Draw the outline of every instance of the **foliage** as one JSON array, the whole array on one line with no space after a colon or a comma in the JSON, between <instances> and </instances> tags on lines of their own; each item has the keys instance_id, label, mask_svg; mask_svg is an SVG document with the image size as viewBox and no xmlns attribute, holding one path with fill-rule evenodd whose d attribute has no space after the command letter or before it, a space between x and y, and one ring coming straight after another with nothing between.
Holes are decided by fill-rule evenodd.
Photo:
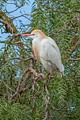
<instances>
[{"instance_id":1,"label":"foliage","mask_svg":"<svg viewBox=\"0 0 80 120\"><path fill-rule=\"evenodd\" d=\"M0 102L0 120L19 120L23 119L21 120L29 119L31 114L31 109L28 107L23 106L18 103L14 103L12 104L8 102L7 102L3 99L1 99Z\"/></svg>"},{"instance_id":2,"label":"foliage","mask_svg":"<svg viewBox=\"0 0 80 120\"><path fill-rule=\"evenodd\" d=\"M0 120L55 120L79 120L80 118L80 95L79 91L80 79L80 4L79 0L70 0L72 1L66 0L45 0L47 1L41 0L35 0L32 6L31 19L30 17L31 22L27 25L22 20L18 20L19 16L15 18L15 16L11 18L11 14L15 12L9 13L6 7L6 11L4 11L4 8L5 4L8 4L6 0L0 0L3 2L0 6L1 11L4 15L5 17L13 21L12 22L13 26L10 25L12 24L8 24L8 20L5 21L1 15L0 13L0 25L1 29L0 31L1 35L2 35L4 31L7 36L6 40L4 40L4 37L0 38L0 43L3 43L4 45L0 50ZM21 38L20 35L13 31L14 28L16 28L16 31L21 32L27 29L31 31L34 29L40 29L55 40L59 47L60 48L62 57L63 63L65 67L65 76L62 78L57 78L55 73L55 71L51 77L50 81L48 81L47 71L43 70L42 65L37 61L34 58L31 46L31 41L27 38ZM29 1L28 0L24 0L16 1L18 0L13 0L13 4L19 9L27 3L28 5ZM15 24L15 19L17 19L19 26ZM42 75L43 72L46 76L45 79ZM20 18L21 17L25 16L22 14L20 14ZM6 30L6 23L7 25L8 31ZM9 34L8 36L7 31ZM24 14L27 15L27 13Z\"/></svg>"}]
</instances>

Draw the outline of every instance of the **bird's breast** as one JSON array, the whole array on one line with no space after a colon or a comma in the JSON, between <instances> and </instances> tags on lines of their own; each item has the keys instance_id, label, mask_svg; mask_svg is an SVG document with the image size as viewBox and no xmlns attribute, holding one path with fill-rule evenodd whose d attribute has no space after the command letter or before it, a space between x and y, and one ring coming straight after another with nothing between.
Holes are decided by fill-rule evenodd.
<instances>
[{"instance_id":1,"label":"bird's breast","mask_svg":"<svg viewBox=\"0 0 80 120\"><path fill-rule=\"evenodd\" d=\"M33 39L32 44L32 49L37 60L40 60L40 52L41 40L39 39Z\"/></svg>"},{"instance_id":2,"label":"bird's breast","mask_svg":"<svg viewBox=\"0 0 80 120\"><path fill-rule=\"evenodd\" d=\"M32 49L37 60L40 60L39 47L38 45L34 45L33 44Z\"/></svg>"}]
</instances>

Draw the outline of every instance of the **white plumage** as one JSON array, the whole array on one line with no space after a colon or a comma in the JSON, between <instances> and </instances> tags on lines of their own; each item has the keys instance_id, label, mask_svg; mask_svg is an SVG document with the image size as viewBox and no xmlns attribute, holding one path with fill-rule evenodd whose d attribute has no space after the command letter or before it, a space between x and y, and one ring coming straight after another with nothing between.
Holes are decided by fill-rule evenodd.
<instances>
[{"instance_id":1,"label":"white plumage","mask_svg":"<svg viewBox=\"0 0 80 120\"><path fill-rule=\"evenodd\" d=\"M55 71L55 70L57 71L57 75L59 76L63 76L64 74L64 67L61 60L61 56L60 51L57 45L54 40L47 36L40 30L34 30L30 33L32 34L22 34L22 36L28 36L32 38L33 39L32 44L33 51L35 56L37 60L41 61L42 64L44 68L50 72L51 71Z\"/></svg>"}]
</instances>

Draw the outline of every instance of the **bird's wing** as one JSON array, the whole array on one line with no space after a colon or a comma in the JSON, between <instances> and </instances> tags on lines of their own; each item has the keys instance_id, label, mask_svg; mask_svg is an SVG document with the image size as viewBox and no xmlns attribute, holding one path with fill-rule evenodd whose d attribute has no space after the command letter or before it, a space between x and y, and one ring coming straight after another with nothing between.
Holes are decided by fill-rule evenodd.
<instances>
[{"instance_id":1,"label":"bird's wing","mask_svg":"<svg viewBox=\"0 0 80 120\"><path fill-rule=\"evenodd\" d=\"M42 57L44 59L49 61L58 68L60 72L64 71L62 69L62 65L60 52L58 47L54 40L50 38L47 39L44 39L41 43L41 51L40 49L41 53L40 51L40 57Z\"/></svg>"}]
</instances>

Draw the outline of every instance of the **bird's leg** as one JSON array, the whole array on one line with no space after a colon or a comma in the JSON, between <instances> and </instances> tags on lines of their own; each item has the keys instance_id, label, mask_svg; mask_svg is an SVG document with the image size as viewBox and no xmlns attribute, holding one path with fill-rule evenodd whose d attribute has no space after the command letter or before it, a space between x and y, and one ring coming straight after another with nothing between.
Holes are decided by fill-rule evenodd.
<instances>
[{"instance_id":1,"label":"bird's leg","mask_svg":"<svg viewBox=\"0 0 80 120\"><path fill-rule=\"evenodd\" d=\"M45 77L46 76L42 73L40 73L39 76L44 79Z\"/></svg>"},{"instance_id":2,"label":"bird's leg","mask_svg":"<svg viewBox=\"0 0 80 120\"><path fill-rule=\"evenodd\" d=\"M64 75L64 71L62 72L61 73L58 69L56 72L57 73L57 77L63 77Z\"/></svg>"},{"instance_id":3,"label":"bird's leg","mask_svg":"<svg viewBox=\"0 0 80 120\"><path fill-rule=\"evenodd\" d=\"M52 69L50 69L48 76L49 80L48 78L48 84L50 81L52 73Z\"/></svg>"},{"instance_id":4,"label":"bird's leg","mask_svg":"<svg viewBox=\"0 0 80 120\"><path fill-rule=\"evenodd\" d=\"M62 73L62 77L64 77L64 70Z\"/></svg>"},{"instance_id":5,"label":"bird's leg","mask_svg":"<svg viewBox=\"0 0 80 120\"><path fill-rule=\"evenodd\" d=\"M45 101L45 113L44 120L49 120L49 108L50 98L50 94L48 88L49 83L48 85L48 79L44 82L46 82L44 86L45 94L46 92Z\"/></svg>"}]
</instances>

